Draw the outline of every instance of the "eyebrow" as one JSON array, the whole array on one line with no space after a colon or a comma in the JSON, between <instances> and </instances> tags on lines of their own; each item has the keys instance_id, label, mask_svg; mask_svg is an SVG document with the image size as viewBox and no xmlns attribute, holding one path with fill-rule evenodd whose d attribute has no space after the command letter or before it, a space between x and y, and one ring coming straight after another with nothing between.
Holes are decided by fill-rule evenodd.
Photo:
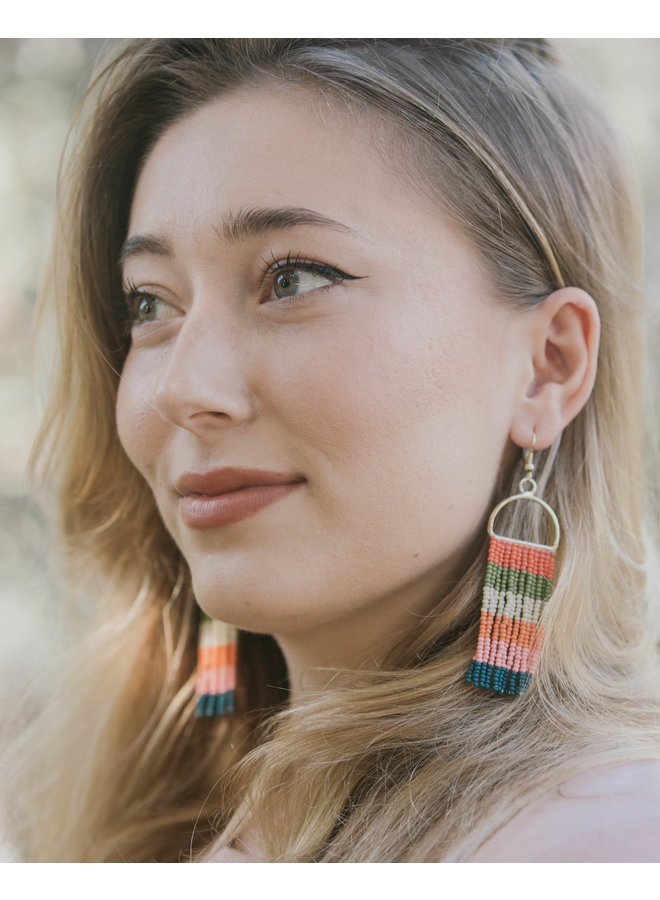
<instances>
[{"instance_id":1,"label":"eyebrow","mask_svg":"<svg viewBox=\"0 0 660 900\"><path fill-rule=\"evenodd\" d=\"M119 259L120 266L123 266L127 259L134 256L145 255L172 256L172 251L168 242L163 239L149 234L144 235L137 235L124 241L120 250Z\"/></svg>"},{"instance_id":2,"label":"eyebrow","mask_svg":"<svg viewBox=\"0 0 660 900\"><path fill-rule=\"evenodd\" d=\"M236 243L262 234L269 231L291 228L302 225L328 227L351 234L352 229L342 223L315 211L302 207L281 207L279 208L256 208L241 210L235 214L229 212L216 227L216 231L223 240L229 243Z\"/></svg>"},{"instance_id":3,"label":"eyebrow","mask_svg":"<svg viewBox=\"0 0 660 900\"><path fill-rule=\"evenodd\" d=\"M347 233L354 233L352 229L340 222L315 211L302 207L280 207L278 208L254 208L241 210L236 213L228 212L214 228L219 238L228 244L235 244L274 230L290 229L302 225L330 228ZM171 245L164 239L151 234L129 237L122 245L119 256L119 262L122 266L129 258L141 255L173 256Z\"/></svg>"}]
</instances>

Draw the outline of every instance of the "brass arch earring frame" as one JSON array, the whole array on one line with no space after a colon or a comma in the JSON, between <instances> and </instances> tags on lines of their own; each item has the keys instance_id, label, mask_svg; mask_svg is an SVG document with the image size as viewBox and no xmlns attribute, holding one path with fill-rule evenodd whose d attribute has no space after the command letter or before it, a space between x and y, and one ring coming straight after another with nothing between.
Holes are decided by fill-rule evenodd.
<instances>
[{"instance_id":1,"label":"brass arch earring frame","mask_svg":"<svg viewBox=\"0 0 660 900\"><path fill-rule=\"evenodd\" d=\"M530 492L522 493L514 495L504 499L495 507L491 513L488 524L488 533L491 538L518 543L522 543L526 545L556 552L558 548L560 539L560 527L558 519L553 509L542 499ZM549 545L518 541L509 537L497 534L494 529L495 520L500 511L509 504L522 500L528 500L537 503L547 512L550 517L554 527L555 535L553 543Z\"/></svg>"},{"instance_id":2,"label":"brass arch earring frame","mask_svg":"<svg viewBox=\"0 0 660 900\"><path fill-rule=\"evenodd\" d=\"M475 686L493 690L501 694L520 695L527 689L538 662L544 637L544 629L541 620L545 606L551 597L556 555L560 539L560 525L555 512L546 501L536 496L537 484L533 477L534 467L533 459L536 437L534 432L532 446L524 452L524 474L519 484L519 493L502 500L492 511L488 522L489 548L483 592L479 633L476 651L467 674L467 681ZM498 534L495 530L495 521L500 511L509 504L526 500L540 505L549 516L554 528L553 544L541 544Z\"/></svg>"}]
</instances>

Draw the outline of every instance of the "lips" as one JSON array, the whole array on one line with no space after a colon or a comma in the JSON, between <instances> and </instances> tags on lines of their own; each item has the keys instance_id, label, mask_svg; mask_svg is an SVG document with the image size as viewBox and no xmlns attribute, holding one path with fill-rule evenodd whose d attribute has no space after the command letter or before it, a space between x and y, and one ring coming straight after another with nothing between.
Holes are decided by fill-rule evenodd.
<instances>
[{"instance_id":1,"label":"lips","mask_svg":"<svg viewBox=\"0 0 660 900\"><path fill-rule=\"evenodd\" d=\"M174 487L181 496L180 511L183 523L192 528L205 529L233 523L257 514L262 509L283 498L298 488L304 482L303 478L289 474L250 469L223 468L199 473L192 472L183 474L175 482Z\"/></svg>"}]
</instances>

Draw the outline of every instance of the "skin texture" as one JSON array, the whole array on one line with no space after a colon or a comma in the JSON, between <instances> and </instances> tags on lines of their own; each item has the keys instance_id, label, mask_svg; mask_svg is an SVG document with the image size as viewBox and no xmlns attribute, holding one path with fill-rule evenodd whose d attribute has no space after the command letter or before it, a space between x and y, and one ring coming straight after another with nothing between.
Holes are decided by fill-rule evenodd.
<instances>
[{"instance_id":1,"label":"skin texture","mask_svg":"<svg viewBox=\"0 0 660 900\"><path fill-rule=\"evenodd\" d=\"M119 391L116 420L125 450L152 488L164 520L190 566L198 603L211 615L246 629L275 634L286 656L294 697L322 677L304 672L315 666L358 666L379 659L402 631L433 608L439 591L456 576L490 506L495 479L504 455L529 444L535 429L538 449L548 445L586 401L594 380L599 320L592 300L576 288L558 290L532 311L518 312L495 298L476 249L421 191L417 194L369 149L368 133L349 117L319 105L309 93L247 87L206 105L170 128L156 144L139 178L131 213L124 276L136 306L146 299L150 321L136 324ZM257 468L305 479L296 490L250 517L218 528L195 530L183 523L177 477L226 466ZM245 210L295 208L332 219L337 225L281 223L240 235L235 227ZM271 264L285 266L288 257L342 270L351 280L291 264L284 274ZM301 282L294 297L277 297L274 286L278 275Z\"/></svg>"},{"instance_id":2,"label":"skin texture","mask_svg":"<svg viewBox=\"0 0 660 900\"><path fill-rule=\"evenodd\" d=\"M515 816L495 835L483 845L471 861L476 862L563 862L568 863L660 862L660 763L655 759L610 765L575 778L547 794Z\"/></svg>"}]
</instances>

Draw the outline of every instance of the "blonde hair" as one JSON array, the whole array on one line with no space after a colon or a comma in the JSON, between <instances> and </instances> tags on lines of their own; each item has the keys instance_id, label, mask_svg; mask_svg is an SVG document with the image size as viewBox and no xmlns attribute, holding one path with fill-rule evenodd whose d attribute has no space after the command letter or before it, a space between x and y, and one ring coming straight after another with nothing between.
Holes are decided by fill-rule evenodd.
<instances>
[{"instance_id":1,"label":"blonde hair","mask_svg":"<svg viewBox=\"0 0 660 900\"><path fill-rule=\"evenodd\" d=\"M10 811L19 847L28 861L173 861L196 858L217 841L227 843L252 819L269 824L263 835L267 858L280 861L463 861L508 817L563 777L608 761L660 756L657 720L657 625L648 567L656 552L645 533L642 389L643 307L640 294L638 217L616 140L600 114L562 71L545 41L387 40L138 40L120 48L93 82L62 177L49 300L57 310L61 348L59 371L36 452L43 479L58 489L59 526L69 562L69 576L84 598L98 596L85 612L88 623L59 691L14 749ZM486 538L475 547L463 577L430 615L396 645L379 671L337 672L326 690L293 708L283 708L285 666L272 638L241 634L241 686L236 715L216 721L194 719L196 608L185 562L160 520L151 493L119 445L114 419L116 388L128 345L120 316L121 288L117 264L139 167L165 128L194 109L243 83L304 86L349 110L368 110L398 141L381 141L373 128L374 148L431 192L479 247L501 299L524 308L563 284L579 286L595 297L603 324L598 379L587 405L545 457L540 488L561 519L563 534L554 599L548 608L546 645L533 684L519 699L496 697L464 683L478 627ZM501 496L512 493L520 473L506 466L497 489Z\"/></svg>"}]
</instances>

